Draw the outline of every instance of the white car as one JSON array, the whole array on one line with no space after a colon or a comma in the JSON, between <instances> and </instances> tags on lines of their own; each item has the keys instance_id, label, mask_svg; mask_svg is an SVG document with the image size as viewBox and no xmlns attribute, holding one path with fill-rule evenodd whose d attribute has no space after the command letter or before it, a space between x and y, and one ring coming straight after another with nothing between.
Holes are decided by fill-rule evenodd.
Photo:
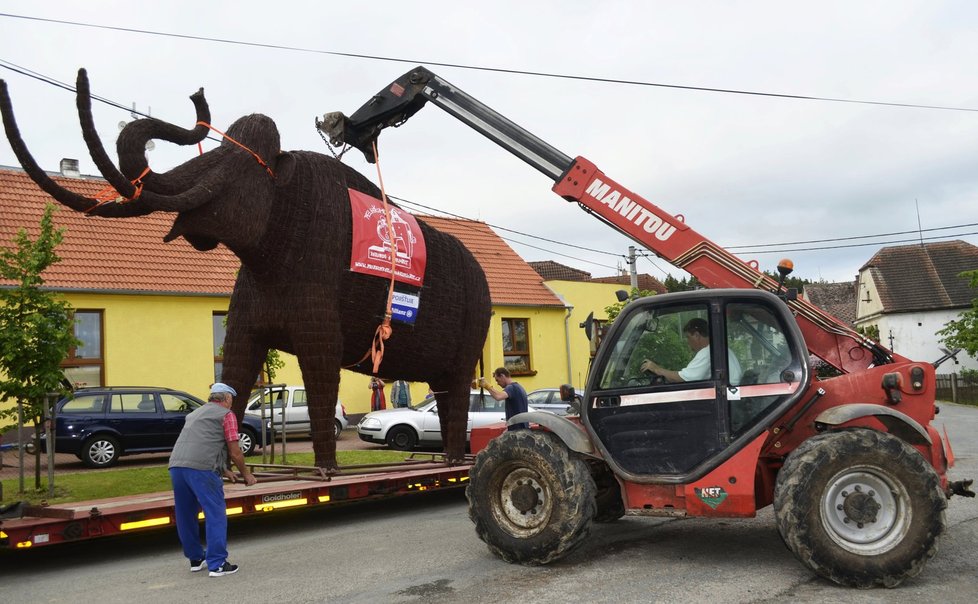
<instances>
[{"instance_id":1,"label":"white car","mask_svg":"<svg viewBox=\"0 0 978 604\"><path fill-rule=\"evenodd\" d=\"M361 440L376 444L387 444L391 449L409 451L418 446L442 446L440 423L437 411L437 400L433 397L429 397L417 404L406 408L399 408L370 412L363 417L357 426L358 434ZM505 421L505 401L498 401L492 398L487 391L473 389L470 393L470 402L466 432L466 441L471 436L471 429Z\"/></svg>"},{"instance_id":2,"label":"white car","mask_svg":"<svg viewBox=\"0 0 978 604\"><path fill-rule=\"evenodd\" d=\"M286 434L301 433L309 433L311 429L305 386L291 386L275 387L271 389L265 388L265 426L273 433L282 431L283 412L284 408L285 430ZM246 415L261 418L262 414L262 394L261 390L254 390L251 395L245 411ZM349 425L344 406L337 400L335 412L335 433L337 440L345 428Z\"/></svg>"}]
</instances>

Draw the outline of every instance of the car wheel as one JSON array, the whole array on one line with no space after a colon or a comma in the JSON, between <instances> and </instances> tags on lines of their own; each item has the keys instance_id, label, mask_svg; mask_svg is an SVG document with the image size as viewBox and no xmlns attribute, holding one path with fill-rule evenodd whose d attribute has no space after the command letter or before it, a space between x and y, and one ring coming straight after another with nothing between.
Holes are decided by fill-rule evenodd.
<instances>
[{"instance_id":1,"label":"car wheel","mask_svg":"<svg viewBox=\"0 0 978 604\"><path fill-rule=\"evenodd\" d=\"M418 441L417 434L412 427L402 425L391 428L388 432L386 439L388 446L393 449L403 451L410 451L414 448Z\"/></svg>"},{"instance_id":2,"label":"car wheel","mask_svg":"<svg viewBox=\"0 0 978 604\"><path fill-rule=\"evenodd\" d=\"M894 587L907 578L917 575L936 552L938 539L946 528L945 511L947 504L936 472L919 452L896 436L868 429L853 429L814 436L793 451L778 474L774 499L775 519L784 542L800 561L821 576L842 585L863 588L878 586Z\"/></svg>"},{"instance_id":3,"label":"car wheel","mask_svg":"<svg viewBox=\"0 0 978 604\"><path fill-rule=\"evenodd\" d=\"M118 441L113 437L105 435L98 435L91 438L85 442L82 448L82 461L88 466L94 468L103 468L112 466L117 462L121 452Z\"/></svg>"},{"instance_id":4,"label":"car wheel","mask_svg":"<svg viewBox=\"0 0 978 604\"><path fill-rule=\"evenodd\" d=\"M257 446L256 440L256 436L250 428L241 428L239 431L239 438L238 443L243 455L247 456L253 454Z\"/></svg>"},{"instance_id":5,"label":"car wheel","mask_svg":"<svg viewBox=\"0 0 978 604\"><path fill-rule=\"evenodd\" d=\"M341 423L337 420L334 420L335 439L339 439L342 433L342 427Z\"/></svg>"},{"instance_id":6,"label":"car wheel","mask_svg":"<svg viewBox=\"0 0 978 604\"><path fill-rule=\"evenodd\" d=\"M547 564L568 554L581 544L589 532L595 512L595 485L585 462L573 453L553 434L528 430L506 431L490 441L487 447L479 453L469 474L470 478L466 493L469 504L469 516L475 525L477 536L487 544L490 551L507 562L534 565Z\"/></svg>"}]
</instances>

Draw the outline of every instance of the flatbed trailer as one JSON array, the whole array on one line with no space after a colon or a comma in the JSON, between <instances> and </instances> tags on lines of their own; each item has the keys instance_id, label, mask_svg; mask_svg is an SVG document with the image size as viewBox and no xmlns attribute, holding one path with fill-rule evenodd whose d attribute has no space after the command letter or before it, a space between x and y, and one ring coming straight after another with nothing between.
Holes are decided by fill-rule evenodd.
<instances>
[{"instance_id":1,"label":"flatbed trailer","mask_svg":"<svg viewBox=\"0 0 978 604\"><path fill-rule=\"evenodd\" d=\"M241 482L225 484L226 509L228 517L240 517L266 514L285 509L335 505L381 499L421 492L462 487L466 485L472 460L469 456L462 465L447 466L441 454L416 454L400 463L343 466L337 474L329 475L314 467L249 464L259 481L255 486L246 486ZM172 491L122 497L39 506L22 506L15 518L0 518L0 549L26 549L176 526Z\"/></svg>"}]
</instances>

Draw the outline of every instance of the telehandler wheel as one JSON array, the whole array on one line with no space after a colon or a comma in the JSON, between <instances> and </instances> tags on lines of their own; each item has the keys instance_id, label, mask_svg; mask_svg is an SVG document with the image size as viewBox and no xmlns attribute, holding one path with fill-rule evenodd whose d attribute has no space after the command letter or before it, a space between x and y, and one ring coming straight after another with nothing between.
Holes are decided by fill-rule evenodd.
<instances>
[{"instance_id":1,"label":"telehandler wheel","mask_svg":"<svg viewBox=\"0 0 978 604\"><path fill-rule=\"evenodd\" d=\"M863 588L879 586L895 587L905 579L917 575L937 550L939 538L946 526L944 511L947 505L937 474L920 453L897 437L870 429L851 429L818 435L809 439L789 455L777 478L774 499L776 523L784 542L800 561L821 576L842 585Z\"/></svg>"},{"instance_id":2,"label":"telehandler wheel","mask_svg":"<svg viewBox=\"0 0 978 604\"><path fill-rule=\"evenodd\" d=\"M496 438L477 456L469 475L470 481L466 490L470 519L475 523L477 535L486 543L492 552L507 562L534 565L546 564L562 557L580 545L589 532L595 508L595 486L585 462L570 453L566 446L553 434L541 431L518 430L506 432Z\"/></svg>"}]
</instances>

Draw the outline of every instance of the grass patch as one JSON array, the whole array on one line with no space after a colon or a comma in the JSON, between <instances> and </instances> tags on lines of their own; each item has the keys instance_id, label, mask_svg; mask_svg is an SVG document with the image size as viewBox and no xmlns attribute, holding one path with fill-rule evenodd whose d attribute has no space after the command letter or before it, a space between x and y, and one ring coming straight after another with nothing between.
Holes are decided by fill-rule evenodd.
<instances>
[{"instance_id":1,"label":"grass patch","mask_svg":"<svg viewBox=\"0 0 978 604\"><path fill-rule=\"evenodd\" d=\"M3 503L25 501L35 504L45 501L52 505L56 504L166 491L170 490L170 478L167 468L165 464L159 466L56 474L54 479L55 487L55 497L49 499L46 474L42 475L42 490L33 491L34 478L32 473L25 477L26 493L18 493L19 479L15 478L3 480ZM342 466L396 462L405 459L408 455L402 452L383 450L373 450L365 451L337 451L337 461ZM310 466L314 464L314 454L310 453L289 453L288 465ZM262 457L258 455L245 458L248 463L261 463ZM276 463L282 464L281 458L277 456Z\"/></svg>"}]
</instances>

